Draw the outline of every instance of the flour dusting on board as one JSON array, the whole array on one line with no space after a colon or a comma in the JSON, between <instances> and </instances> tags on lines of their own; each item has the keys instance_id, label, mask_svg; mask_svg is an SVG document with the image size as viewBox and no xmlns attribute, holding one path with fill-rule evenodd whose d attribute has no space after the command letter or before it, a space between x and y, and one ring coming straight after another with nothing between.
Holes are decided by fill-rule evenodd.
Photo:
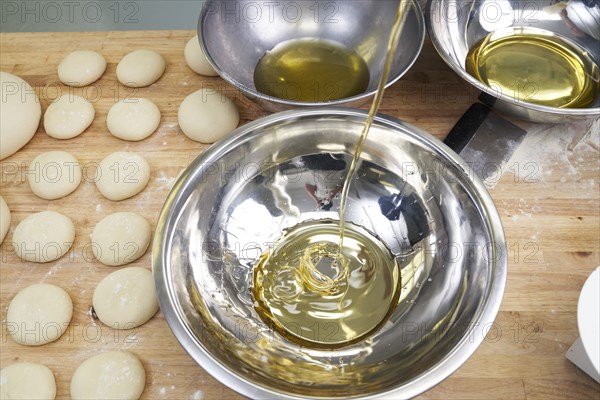
<instances>
[{"instance_id":1,"label":"flour dusting on board","mask_svg":"<svg viewBox=\"0 0 600 400\"><path fill-rule=\"evenodd\" d=\"M172 186L177 178L178 177L169 177L163 170L159 171L159 175L156 179L156 181L160 183L163 186L170 190Z\"/></svg>"},{"instance_id":2,"label":"flour dusting on board","mask_svg":"<svg viewBox=\"0 0 600 400\"><path fill-rule=\"evenodd\" d=\"M580 174L578 170L592 159L597 159L600 148L599 142L600 128L600 119L592 121L581 121L555 125L535 125L529 128L526 137L507 164L503 174L509 173L522 175L517 178L524 179L540 180L540 178L553 176L555 167L567 166L567 176L557 177L561 183L578 180ZM588 188L594 188L597 182L584 182Z\"/></svg>"},{"instance_id":3,"label":"flour dusting on board","mask_svg":"<svg viewBox=\"0 0 600 400\"><path fill-rule=\"evenodd\" d=\"M43 283L49 278L56 274L57 272L61 270L63 265L63 261L59 260L60 261L57 261L55 265L51 268L48 271L44 276L41 281L41 283Z\"/></svg>"},{"instance_id":4,"label":"flour dusting on board","mask_svg":"<svg viewBox=\"0 0 600 400\"><path fill-rule=\"evenodd\" d=\"M194 392L190 398L192 400L202 400L203 398L203 392L200 390L198 390Z\"/></svg>"}]
</instances>

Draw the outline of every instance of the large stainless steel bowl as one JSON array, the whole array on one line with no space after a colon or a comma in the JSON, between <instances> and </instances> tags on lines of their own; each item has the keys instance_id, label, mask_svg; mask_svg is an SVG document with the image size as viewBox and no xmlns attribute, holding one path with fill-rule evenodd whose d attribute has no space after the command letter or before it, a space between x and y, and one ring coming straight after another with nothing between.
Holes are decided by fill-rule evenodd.
<instances>
[{"instance_id":1,"label":"large stainless steel bowl","mask_svg":"<svg viewBox=\"0 0 600 400\"><path fill-rule=\"evenodd\" d=\"M267 327L256 312L250 290L254 264L285 229L305 220L338 219L339 199L333 199L333 208L320 205L306 189L306 184L316 185L333 171L343 180L366 116L363 111L340 108L287 111L249 123L206 150L182 174L169 194L157 224L153 250L153 267L160 306L174 334L190 355L209 373L239 393L252 398L368 398L381 396L396 399L414 396L434 386L455 371L477 348L490 328L501 303L507 272L505 241L500 219L488 192L463 161L441 142L413 126L382 116L377 118L365 143L362 160L350 190L346 219L377 235L402 262L402 293L395 309L385 324L364 341L333 350L302 348ZM395 205L394 213L382 206L386 201Z\"/></svg>"},{"instance_id":2,"label":"large stainless steel bowl","mask_svg":"<svg viewBox=\"0 0 600 400\"><path fill-rule=\"evenodd\" d=\"M501 112L521 119L539 122L564 122L583 119L594 119L600 117L600 97L588 108L560 108L538 105L517 99L512 94L502 93L485 85L465 71L465 63L468 52L474 45L491 32L514 27L533 28L569 41L586 50L597 65L600 65L600 5L588 6L579 0L570 0L565 8L553 0L429 0L426 10L427 29L433 43L440 55L448 65L464 79L495 99L494 108ZM525 99L530 90L526 88L520 93Z\"/></svg>"},{"instance_id":3,"label":"large stainless steel bowl","mask_svg":"<svg viewBox=\"0 0 600 400\"><path fill-rule=\"evenodd\" d=\"M272 111L277 111L306 106L331 106L342 105L350 107L358 107L374 96L382 71L389 37L396 12L401 3L407 16L405 24L400 34L402 38L397 50L387 86L391 85L403 76L414 63L422 48L425 35L425 24L420 5L414 0L342 1L319 1L311 0L276 2L260 2L245 0L210 0L205 2L201 12L198 28L201 45L209 61L221 77L266 109ZM353 50L366 61L370 72L370 82L365 92L355 96L333 101L317 103L285 100L260 93L256 89L254 81L254 70L260 59L278 44L290 39L316 38L341 44Z\"/></svg>"}]
</instances>

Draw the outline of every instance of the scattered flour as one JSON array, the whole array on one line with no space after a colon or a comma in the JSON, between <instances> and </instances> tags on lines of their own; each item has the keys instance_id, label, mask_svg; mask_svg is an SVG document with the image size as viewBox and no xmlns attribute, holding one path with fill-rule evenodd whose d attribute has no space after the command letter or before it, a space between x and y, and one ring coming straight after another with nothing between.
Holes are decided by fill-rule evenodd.
<instances>
[{"instance_id":1,"label":"scattered flour","mask_svg":"<svg viewBox=\"0 0 600 400\"><path fill-rule=\"evenodd\" d=\"M194 392L190 398L192 400L202 400L203 398L203 392L200 390L198 390Z\"/></svg>"},{"instance_id":2,"label":"scattered flour","mask_svg":"<svg viewBox=\"0 0 600 400\"><path fill-rule=\"evenodd\" d=\"M167 188L170 189L173 185L177 177L169 177L166 175L164 171L159 171L159 175L155 180L160 183Z\"/></svg>"},{"instance_id":3,"label":"scattered flour","mask_svg":"<svg viewBox=\"0 0 600 400\"><path fill-rule=\"evenodd\" d=\"M597 157L600 147L600 118L593 121L580 121L561 124L533 124L527 128L527 134L523 141L506 165L503 174L519 172L524 176L516 177L520 179L548 177L554 175L554 167L560 166L563 170L567 165L567 175L560 178L561 183L578 179L579 175L578 166L587 163L590 157Z\"/></svg>"},{"instance_id":4,"label":"scattered flour","mask_svg":"<svg viewBox=\"0 0 600 400\"><path fill-rule=\"evenodd\" d=\"M41 282L42 283L46 281L46 279L50 277L55 274L62 269L63 260L59 260L44 276Z\"/></svg>"},{"instance_id":5,"label":"scattered flour","mask_svg":"<svg viewBox=\"0 0 600 400\"><path fill-rule=\"evenodd\" d=\"M129 348L133 346L135 346L140 342L137 336L138 335L133 334L126 336L126 338L124 340L124 348Z\"/></svg>"}]
</instances>

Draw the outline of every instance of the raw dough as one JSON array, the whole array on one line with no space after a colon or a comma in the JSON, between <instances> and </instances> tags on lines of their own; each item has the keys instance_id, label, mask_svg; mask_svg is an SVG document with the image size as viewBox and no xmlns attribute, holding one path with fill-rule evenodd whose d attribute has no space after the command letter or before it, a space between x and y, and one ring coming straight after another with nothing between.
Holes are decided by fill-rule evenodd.
<instances>
[{"instance_id":1,"label":"raw dough","mask_svg":"<svg viewBox=\"0 0 600 400\"><path fill-rule=\"evenodd\" d=\"M0 196L0 244L2 243L8 232L10 225L11 219L11 215L10 211L6 202L2 196Z\"/></svg>"},{"instance_id":2,"label":"raw dough","mask_svg":"<svg viewBox=\"0 0 600 400\"><path fill-rule=\"evenodd\" d=\"M44 365L24 362L9 365L0 371L0 399L13 400L21 399L24 400L54 400L56 395L56 385L54 376L51 370Z\"/></svg>"},{"instance_id":3,"label":"raw dough","mask_svg":"<svg viewBox=\"0 0 600 400\"><path fill-rule=\"evenodd\" d=\"M38 262L42 263L56 260L63 256L69 250L73 243L75 235L75 228L71 219L57 212L51 211L46 211L30 215L18 224L13 233L13 244L17 255L21 258L26 261Z\"/></svg>"},{"instance_id":4,"label":"raw dough","mask_svg":"<svg viewBox=\"0 0 600 400\"><path fill-rule=\"evenodd\" d=\"M152 272L148 269L137 267L127 267L114 272L105 277L97 286L93 295L93 308L99 319L106 325L115 329L132 329L145 323L159 310Z\"/></svg>"},{"instance_id":5,"label":"raw dough","mask_svg":"<svg viewBox=\"0 0 600 400\"><path fill-rule=\"evenodd\" d=\"M110 133L116 137L124 140L133 141L139 141L144 139L151 135L158 127L161 116L159 108L150 100L142 98L128 98L115 103L111 108L107 116L107 126Z\"/></svg>"},{"instance_id":6,"label":"raw dough","mask_svg":"<svg viewBox=\"0 0 600 400\"><path fill-rule=\"evenodd\" d=\"M187 96L179 107L178 116L179 124L184 134L193 140L204 143L213 143L235 129L239 122L239 113L234 103L223 94L214 90L203 88Z\"/></svg>"},{"instance_id":7,"label":"raw dough","mask_svg":"<svg viewBox=\"0 0 600 400\"><path fill-rule=\"evenodd\" d=\"M44 116L44 128L46 133L50 136L57 139L71 139L83 133L91 124L95 116L95 111L93 105L82 97L74 95L64 95L48 106Z\"/></svg>"},{"instance_id":8,"label":"raw dough","mask_svg":"<svg viewBox=\"0 0 600 400\"><path fill-rule=\"evenodd\" d=\"M31 189L34 194L43 199L52 200L64 197L73 192L80 184L82 175L81 168L77 159L69 153L62 151L50 151L38 155L30 164L28 170L28 182Z\"/></svg>"},{"instance_id":9,"label":"raw dough","mask_svg":"<svg viewBox=\"0 0 600 400\"><path fill-rule=\"evenodd\" d=\"M39 98L31 86L26 82L17 76L4 72L0 72L0 160L1 160L13 154L30 141L37 130L41 116L41 108Z\"/></svg>"},{"instance_id":10,"label":"raw dough","mask_svg":"<svg viewBox=\"0 0 600 400\"><path fill-rule=\"evenodd\" d=\"M150 50L140 49L132 52L124 56L117 66L116 72L118 80L124 85L130 87L143 87L151 85L159 79L165 71L166 65L163 57L159 54Z\"/></svg>"},{"instance_id":11,"label":"raw dough","mask_svg":"<svg viewBox=\"0 0 600 400\"><path fill-rule=\"evenodd\" d=\"M9 305L6 318L6 324L8 332L17 343L30 346L37 346L49 343L58 339L66 330L72 317L73 307L71 299L65 290L57 286L48 284L35 284L22 289L13 299Z\"/></svg>"},{"instance_id":12,"label":"raw dough","mask_svg":"<svg viewBox=\"0 0 600 400\"><path fill-rule=\"evenodd\" d=\"M80 51L75 51L69 54L62 60L58 66L58 78L66 85L78 87L86 86L96 81L102 76L106 69L106 61L102 55L93 51L84 50Z\"/></svg>"},{"instance_id":13,"label":"raw dough","mask_svg":"<svg viewBox=\"0 0 600 400\"><path fill-rule=\"evenodd\" d=\"M197 34L196 36L189 40L185 46L184 55L188 67L198 74L206 76L218 76L218 73L214 69L207 59L205 54L200 45L199 38Z\"/></svg>"},{"instance_id":14,"label":"raw dough","mask_svg":"<svg viewBox=\"0 0 600 400\"><path fill-rule=\"evenodd\" d=\"M130 263L136 260L144 254L147 249L150 242L151 234L151 227L147 220L140 215L130 212L119 212L110 215L102 219L95 227L92 233L92 248L94 256L102 263L109 266L118 266Z\"/></svg>"},{"instance_id":15,"label":"raw dough","mask_svg":"<svg viewBox=\"0 0 600 400\"><path fill-rule=\"evenodd\" d=\"M129 198L141 192L148 183L150 176L150 167L146 160L141 156L135 153L127 152L116 152L111 154L102 160L99 165L96 177L96 185L101 194L110 200L117 201Z\"/></svg>"},{"instance_id":16,"label":"raw dough","mask_svg":"<svg viewBox=\"0 0 600 400\"><path fill-rule=\"evenodd\" d=\"M139 399L144 389L145 383L145 370L139 359L131 353L126 351L110 351L101 353L86 360L77 368L71 380L70 393L72 400L90 400L107 399L118 400Z\"/></svg>"}]
</instances>

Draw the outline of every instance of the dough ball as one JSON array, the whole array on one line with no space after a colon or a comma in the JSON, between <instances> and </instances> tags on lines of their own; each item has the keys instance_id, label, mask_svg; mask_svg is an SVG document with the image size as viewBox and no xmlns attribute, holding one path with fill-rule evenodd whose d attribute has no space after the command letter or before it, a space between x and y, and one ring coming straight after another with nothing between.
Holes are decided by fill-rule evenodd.
<instances>
[{"instance_id":1,"label":"dough ball","mask_svg":"<svg viewBox=\"0 0 600 400\"><path fill-rule=\"evenodd\" d=\"M107 116L107 126L110 133L114 136L121 139L131 141L139 141L144 139L151 135L159 126L161 116L159 108L150 100L142 98L128 98L115 103L111 108Z\"/></svg>"},{"instance_id":2,"label":"dough ball","mask_svg":"<svg viewBox=\"0 0 600 400\"><path fill-rule=\"evenodd\" d=\"M166 63L161 55L151 50L140 49L132 52L123 57L117 66L116 72L118 80L124 85L130 87L145 87L151 85L159 79L165 71Z\"/></svg>"},{"instance_id":3,"label":"dough ball","mask_svg":"<svg viewBox=\"0 0 600 400\"><path fill-rule=\"evenodd\" d=\"M222 93L209 89L203 88L187 96L179 107L178 116L179 124L184 134L194 141L205 143L213 143L235 129L239 122L239 113L234 103Z\"/></svg>"},{"instance_id":4,"label":"dough ball","mask_svg":"<svg viewBox=\"0 0 600 400\"><path fill-rule=\"evenodd\" d=\"M44 128L46 133L50 136L57 139L71 139L83 133L91 124L95 116L95 111L93 105L82 97L74 95L64 95L51 104L47 109L44 115Z\"/></svg>"},{"instance_id":5,"label":"dough ball","mask_svg":"<svg viewBox=\"0 0 600 400\"><path fill-rule=\"evenodd\" d=\"M73 400L96 400L100 399L131 400L139 399L144 389L145 383L145 370L139 359L131 353L126 351L107 351L94 356L86 360L76 369L71 380L70 389L70 395Z\"/></svg>"},{"instance_id":6,"label":"dough ball","mask_svg":"<svg viewBox=\"0 0 600 400\"><path fill-rule=\"evenodd\" d=\"M141 257L147 249L151 238L151 227L147 220L139 215L131 212L119 212L107 216L97 223L92 233L92 248L94 256L102 263L109 266L118 266L130 263Z\"/></svg>"},{"instance_id":7,"label":"dough ball","mask_svg":"<svg viewBox=\"0 0 600 400\"><path fill-rule=\"evenodd\" d=\"M0 71L0 160L12 155L30 141L38 128L41 116L41 108L39 98L31 86L26 82L17 76Z\"/></svg>"},{"instance_id":8,"label":"dough ball","mask_svg":"<svg viewBox=\"0 0 600 400\"><path fill-rule=\"evenodd\" d=\"M11 219L11 215L10 211L6 202L2 196L0 196L0 244L2 243L8 232L10 225Z\"/></svg>"},{"instance_id":9,"label":"dough ball","mask_svg":"<svg viewBox=\"0 0 600 400\"><path fill-rule=\"evenodd\" d=\"M106 70L106 61L102 55L93 51L84 50L80 51L75 51L69 54L62 60L58 66L58 78L66 85L77 87L87 86L100 78Z\"/></svg>"},{"instance_id":10,"label":"dough ball","mask_svg":"<svg viewBox=\"0 0 600 400\"><path fill-rule=\"evenodd\" d=\"M64 197L73 192L80 184L82 175L81 168L77 159L69 153L62 151L50 151L38 155L30 164L28 170L28 182L31 189L34 194L43 199L52 200Z\"/></svg>"},{"instance_id":11,"label":"dough ball","mask_svg":"<svg viewBox=\"0 0 600 400\"><path fill-rule=\"evenodd\" d=\"M17 343L30 346L37 346L46 344L57 340L66 330L72 317L73 307L71 299L65 290L57 286L48 284L35 284L22 289L9 304L6 319L7 328L11 336Z\"/></svg>"},{"instance_id":12,"label":"dough ball","mask_svg":"<svg viewBox=\"0 0 600 400\"><path fill-rule=\"evenodd\" d=\"M150 167L146 160L141 156L135 153L127 152L116 152L111 154L101 161L98 167L96 178L96 185L101 194L110 200L117 201L123 200L131 197L142 191L149 181L150 175Z\"/></svg>"},{"instance_id":13,"label":"dough ball","mask_svg":"<svg viewBox=\"0 0 600 400\"><path fill-rule=\"evenodd\" d=\"M19 399L26 400L54 400L56 395L56 385L54 376L51 370L44 365L24 362L9 365L0 371L0 399L15 400Z\"/></svg>"},{"instance_id":14,"label":"dough ball","mask_svg":"<svg viewBox=\"0 0 600 400\"><path fill-rule=\"evenodd\" d=\"M103 279L96 288L93 295L93 308L99 319L106 325L115 329L132 329L145 323L159 310L152 272L148 269L136 267L127 267L114 272Z\"/></svg>"},{"instance_id":15,"label":"dough ball","mask_svg":"<svg viewBox=\"0 0 600 400\"><path fill-rule=\"evenodd\" d=\"M62 257L69 250L73 243L75 236L75 228L71 219L57 212L51 211L43 211L29 216L19 223L15 229L13 235L13 244L17 255L23 260L42 263L56 260Z\"/></svg>"},{"instance_id":16,"label":"dough ball","mask_svg":"<svg viewBox=\"0 0 600 400\"><path fill-rule=\"evenodd\" d=\"M185 46L184 55L188 67L198 74L206 76L218 76L218 73L214 69L207 59L205 54L201 48L198 35L189 40Z\"/></svg>"}]
</instances>

